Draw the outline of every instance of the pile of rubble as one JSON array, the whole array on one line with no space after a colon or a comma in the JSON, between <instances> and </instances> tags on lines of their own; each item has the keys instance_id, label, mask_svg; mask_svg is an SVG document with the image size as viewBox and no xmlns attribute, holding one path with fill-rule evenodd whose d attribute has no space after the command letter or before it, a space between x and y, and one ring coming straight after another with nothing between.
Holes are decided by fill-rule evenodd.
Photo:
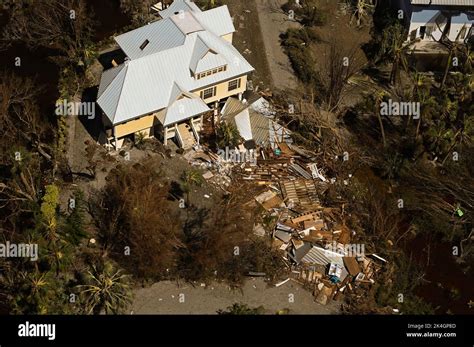
<instances>
[{"instance_id":1,"label":"pile of rubble","mask_svg":"<svg viewBox=\"0 0 474 347\"><path fill-rule=\"evenodd\" d=\"M207 181L216 185L226 191L232 181L241 182L252 182L265 189L254 200L266 210L272 221L270 226L259 224L254 226L254 233L262 237L271 233L274 247L282 253L282 257L291 269L291 276L277 285L282 285L290 280L295 281L313 291L316 301L324 305L333 299L339 300L349 293L353 293L374 283L374 274L381 269L386 260L374 254L365 255L364 245L350 243L355 234L346 227L343 218L343 208L326 208L321 205L319 196L335 179L328 180L318 166L314 154L295 145L287 135L289 131L280 128L280 136L275 136L271 129L277 128L275 121L270 121L270 142L265 146L259 146L257 141L248 140L237 148L216 154L202 147L188 155L188 161L194 166L200 167L204 172L203 176ZM226 103L228 116L231 120L233 113L245 112L249 107L234 101ZM250 111L250 119L259 119L264 125L268 121ZM255 138L264 137L257 126L253 128ZM229 153L233 156L229 161ZM239 125L239 118L235 124Z\"/></svg>"},{"instance_id":2,"label":"pile of rubble","mask_svg":"<svg viewBox=\"0 0 474 347\"><path fill-rule=\"evenodd\" d=\"M351 239L356 235L344 223L341 217L341 208L324 208L318 199L316 183L311 179L297 179L295 180L281 180L277 185L271 185L268 190L255 197L256 201L276 219L272 227L273 246L279 250L291 270L290 280L296 281L312 291L317 302L324 305L330 300L342 300L345 294L355 293L357 289L364 289L374 283L374 274L381 269L386 260L374 254L366 255L364 244L352 244ZM264 236L262 225L257 225L254 231L257 235Z\"/></svg>"}]
</instances>

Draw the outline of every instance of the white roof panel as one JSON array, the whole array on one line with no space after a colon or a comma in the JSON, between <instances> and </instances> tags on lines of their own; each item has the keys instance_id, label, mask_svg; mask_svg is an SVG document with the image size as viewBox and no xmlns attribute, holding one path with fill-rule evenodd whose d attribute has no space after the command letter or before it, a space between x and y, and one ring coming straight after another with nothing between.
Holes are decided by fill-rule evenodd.
<instances>
[{"instance_id":1,"label":"white roof panel","mask_svg":"<svg viewBox=\"0 0 474 347\"><path fill-rule=\"evenodd\" d=\"M474 0L411 0L412 5L430 5L437 6L435 5L452 6L474 6Z\"/></svg>"},{"instance_id":2,"label":"white roof panel","mask_svg":"<svg viewBox=\"0 0 474 347\"><path fill-rule=\"evenodd\" d=\"M178 100L177 100L168 108L166 113L164 122L163 126L168 126L182 121L190 118L197 115L210 111L210 108L199 98L194 98L184 97Z\"/></svg>"},{"instance_id":3,"label":"white roof panel","mask_svg":"<svg viewBox=\"0 0 474 347\"><path fill-rule=\"evenodd\" d=\"M223 66L228 64L227 60L221 55L216 53L210 52L208 52L203 58L199 60L197 65L194 71L195 73L199 73L214 69L215 68Z\"/></svg>"},{"instance_id":4,"label":"white roof panel","mask_svg":"<svg viewBox=\"0 0 474 347\"><path fill-rule=\"evenodd\" d=\"M98 91L98 97L100 97L106 89L119 73L125 66L125 64L122 64L118 66L104 71L101 77L101 79Z\"/></svg>"},{"instance_id":5,"label":"white roof panel","mask_svg":"<svg viewBox=\"0 0 474 347\"><path fill-rule=\"evenodd\" d=\"M104 72L101 83L101 94L97 102L114 125L164 109L183 91L191 92L247 74L254 70L241 54L227 41L212 32L197 18L190 24L183 24L180 29L171 17L150 24L117 37L117 41L131 59L119 72ZM190 70L193 65L197 69L205 69L209 70L222 65L227 65L226 71L216 73L198 80L193 77ZM228 17L228 21L232 23L227 7L224 11L214 12L214 15L220 14ZM140 46L145 38L149 41L148 45L141 51ZM203 26L204 31L194 31L197 22ZM213 54L208 57L204 55L211 50ZM216 22L226 22L216 18ZM186 35L182 32L193 31Z\"/></svg>"},{"instance_id":6,"label":"white roof panel","mask_svg":"<svg viewBox=\"0 0 474 347\"><path fill-rule=\"evenodd\" d=\"M152 54L180 46L184 43L186 36L171 19L163 19L149 24L118 36L114 38L121 48L130 59L137 59ZM149 43L142 49L140 48L148 39Z\"/></svg>"},{"instance_id":7,"label":"white roof panel","mask_svg":"<svg viewBox=\"0 0 474 347\"><path fill-rule=\"evenodd\" d=\"M204 12L194 13L193 14L203 26L207 28L210 31L219 36L222 36L231 33L235 32L235 28L232 21L232 18L228 9L227 4Z\"/></svg>"},{"instance_id":8,"label":"white roof panel","mask_svg":"<svg viewBox=\"0 0 474 347\"><path fill-rule=\"evenodd\" d=\"M184 12L179 14L171 16L170 18L176 26L180 29L182 33L187 35L188 34L195 32L204 30L202 26L201 25L190 12Z\"/></svg>"},{"instance_id":9,"label":"white roof panel","mask_svg":"<svg viewBox=\"0 0 474 347\"><path fill-rule=\"evenodd\" d=\"M175 0L168 8L163 10L159 12L159 15L163 18L167 18L181 12L191 11L196 12L201 12L201 11L197 5L193 2L188 0Z\"/></svg>"}]
</instances>

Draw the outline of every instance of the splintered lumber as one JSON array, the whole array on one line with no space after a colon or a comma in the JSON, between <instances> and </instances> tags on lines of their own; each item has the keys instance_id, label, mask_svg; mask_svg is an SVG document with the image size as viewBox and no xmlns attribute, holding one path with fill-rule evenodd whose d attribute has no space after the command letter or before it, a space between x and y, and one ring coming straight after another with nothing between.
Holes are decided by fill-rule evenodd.
<instances>
[{"instance_id":1,"label":"splintered lumber","mask_svg":"<svg viewBox=\"0 0 474 347\"><path fill-rule=\"evenodd\" d=\"M292 181L284 181L280 184L283 195L286 201L293 201L294 203L304 207L311 208L317 208L321 207L320 205L316 187L312 180L296 180Z\"/></svg>"},{"instance_id":2,"label":"splintered lumber","mask_svg":"<svg viewBox=\"0 0 474 347\"><path fill-rule=\"evenodd\" d=\"M348 271L351 276L357 276L361 271L359 264L356 259L355 257L343 257L343 260L344 264Z\"/></svg>"}]
</instances>

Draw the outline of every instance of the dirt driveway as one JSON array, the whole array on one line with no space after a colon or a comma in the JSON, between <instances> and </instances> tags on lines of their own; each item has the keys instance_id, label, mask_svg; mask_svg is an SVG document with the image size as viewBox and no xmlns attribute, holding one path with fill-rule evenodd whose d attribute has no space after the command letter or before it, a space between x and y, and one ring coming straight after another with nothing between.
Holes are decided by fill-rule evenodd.
<instances>
[{"instance_id":1,"label":"dirt driveway","mask_svg":"<svg viewBox=\"0 0 474 347\"><path fill-rule=\"evenodd\" d=\"M326 307L315 302L311 293L294 282L290 281L278 287L270 287L260 278L248 279L242 290L231 290L226 284L214 283L206 287L197 282L194 287L189 284L178 285L174 282L166 281L158 282L147 288L141 288L135 291L135 299L129 310L135 314L215 314L219 309L223 310L235 303L243 303L252 308L263 306L266 314L273 314L282 309L290 309L289 314L337 314L339 310L339 304L332 300Z\"/></svg>"},{"instance_id":2,"label":"dirt driveway","mask_svg":"<svg viewBox=\"0 0 474 347\"><path fill-rule=\"evenodd\" d=\"M234 38L234 44L238 49L255 69L252 79L255 86L259 85L261 89L271 88L283 90L288 88L295 89L298 87L298 81L294 75L289 61L280 44L280 35L291 27L299 27L298 23L288 20L288 15L281 10L281 6L288 0L224 0L223 2L228 5L231 14L234 20L234 24L236 31Z\"/></svg>"},{"instance_id":3,"label":"dirt driveway","mask_svg":"<svg viewBox=\"0 0 474 347\"><path fill-rule=\"evenodd\" d=\"M290 64L290 62L283 50L280 43L280 35L285 32L290 28L298 28L300 25L294 21L289 20L288 15L281 10L281 6L288 0L255 0L257 5L258 15L265 48L265 54L267 58L275 88L280 90L291 89L296 89L298 86L298 82Z\"/></svg>"}]
</instances>

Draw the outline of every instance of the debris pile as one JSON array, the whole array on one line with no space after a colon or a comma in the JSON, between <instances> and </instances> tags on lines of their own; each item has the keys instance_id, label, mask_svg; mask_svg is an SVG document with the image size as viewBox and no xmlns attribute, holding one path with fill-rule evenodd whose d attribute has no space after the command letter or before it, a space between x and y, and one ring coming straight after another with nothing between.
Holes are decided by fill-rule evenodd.
<instances>
[{"instance_id":1,"label":"debris pile","mask_svg":"<svg viewBox=\"0 0 474 347\"><path fill-rule=\"evenodd\" d=\"M260 237L271 236L273 246L281 252L282 257L291 271L288 278L278 283L277 287L291 280L299 283L312 292L316 302L325 305L332 300L341 300L348 294L359 296L364 295L364 291L375 282L375 275L387 261L375 254L366 255L364 245L350 243L356 234L344 224L344 207L330 208L322 206L319 197L335 179L329 181L317 163L315 154L297 146L286 136L289 132L274 121L271 109L265 99L261 98L249 105L230 99L226 104L226 120L235 123L244 139L247 130L248 139L237 148L216 153L202 147L187 156L190 163L203 169L203 177L208 181L226 190L232 182L252 182L261 187L254 200L270 218L270 224L262 222L254 226L254 234ZM240 123L239 114L250 120L251 132ZM263 127L252 126L256 118ZM256 139L265 139L266 145ZM279 136L275 135L274 129L279 130ZM257 108L260 116L255 115ZM229 159L229 153L234 156Z\"/></svg>"}]
</instances>

